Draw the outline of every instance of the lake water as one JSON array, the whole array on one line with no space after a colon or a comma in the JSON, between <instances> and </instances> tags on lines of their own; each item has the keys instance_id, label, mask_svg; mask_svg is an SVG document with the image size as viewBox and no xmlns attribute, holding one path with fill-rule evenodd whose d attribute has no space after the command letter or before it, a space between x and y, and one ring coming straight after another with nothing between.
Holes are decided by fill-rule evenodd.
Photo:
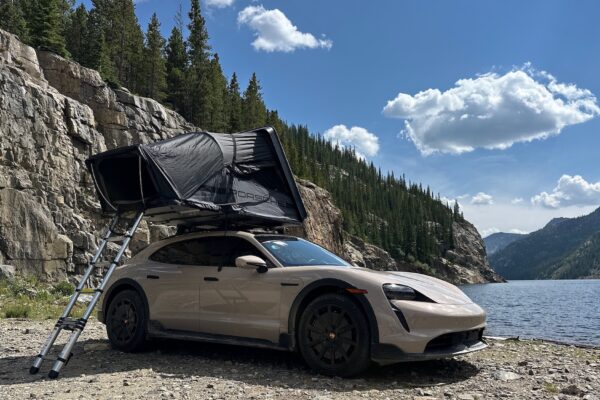
<instances>
[{"instance_id":1,"label":"lake water","mask_svg":"<svg viewBox=\"0 0 600 400\"><path fill-rule=\"evenodd\" d=\"M486 311L488 316L487 336L514 336L549 339L571 343L600 346L600 280L531 280L529 281L511 281L507 283L481 284L460 286L463 291Z\"/></svg>"}]
</instances>

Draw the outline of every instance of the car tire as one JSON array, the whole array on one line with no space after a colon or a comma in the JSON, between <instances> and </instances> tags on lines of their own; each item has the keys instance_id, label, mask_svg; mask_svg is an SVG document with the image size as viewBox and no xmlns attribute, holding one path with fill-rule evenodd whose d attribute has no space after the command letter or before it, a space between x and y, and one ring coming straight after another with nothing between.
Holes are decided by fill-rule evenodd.
<instances>
[{"instance_id":1,"label":"car tire","mask_svg":"<svg viewBox=\"0 0 600 400\"><path fill-rule=\"evenodd\" d=\"M370 336L367 319L358 305L347 296L339 294L326 294L318 297L305 307L300 319L298 334L298 341L300 353L309 366L320 373L325 375L347 377L358 375L370 366Z\"/></svg>"},{"instance_id":2,"label":"car tire","mask_svg":"<svg viewBox=\"0 0 600 400\"><path fill-rule=\"evenodd\" d=\"M139 293L133 290L125 290L116 294L108 306L105 318L107 334L112 347L125 352L134 352L142 350L145 346L146 342L146 335L147 319L144 304Z\"/></svg>"}]
</instances>

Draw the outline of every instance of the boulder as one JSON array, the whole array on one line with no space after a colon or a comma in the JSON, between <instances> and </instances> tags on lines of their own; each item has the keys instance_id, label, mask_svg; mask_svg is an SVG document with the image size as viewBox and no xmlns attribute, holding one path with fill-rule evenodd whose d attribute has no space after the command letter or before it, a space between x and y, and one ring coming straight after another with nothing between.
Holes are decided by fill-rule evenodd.
<instances>
[{"instance_id":1,"label":"boulder","mask_svg":"<svg viewBox=\"0 0 600 400\"><path fill-rule=\"evenodd\" d=\"M16 268L14 266L10 265L6 265L0 264L0 280L10 280L14 278L16 272Z\"/></svg>"}]
</instances>

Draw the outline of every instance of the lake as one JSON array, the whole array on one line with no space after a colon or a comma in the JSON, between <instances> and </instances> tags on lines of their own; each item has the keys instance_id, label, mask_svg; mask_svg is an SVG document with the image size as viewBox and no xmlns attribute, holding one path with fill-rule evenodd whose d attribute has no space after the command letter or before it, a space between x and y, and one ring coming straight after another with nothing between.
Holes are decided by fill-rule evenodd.
<instances>
[{"instance_id":1,"label":"lake","mask_svg":"<svg viewBox=\"0 0 600 400\"><path fill-rule=\"evenodd\" d=\"M525 280L503 283L465 285L460 288L487 312L488 324L485 334L489 336L514 336L549 339L571 343L600 346L600 280Z\"/></svg>"}]
</instances>

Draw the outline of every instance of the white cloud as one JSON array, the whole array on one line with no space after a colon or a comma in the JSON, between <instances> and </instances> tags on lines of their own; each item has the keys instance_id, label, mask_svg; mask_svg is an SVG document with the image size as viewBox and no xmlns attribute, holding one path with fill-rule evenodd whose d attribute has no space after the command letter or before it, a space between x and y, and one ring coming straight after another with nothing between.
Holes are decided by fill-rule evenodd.
<instances>
[{"instance_id":1,"label":"white cloud","mask_svg":"<svg viewBox=\"0 0 600 400\"><path fill-rule=\"evenodd\" d=\"M480 234L482 238L484 238L492 234L500 232L500 229L499 229L495 227L491 227L491 228L484 229L480 231Z\"/></svg>"},{"instance_id":2,"label":"white cloud","mask_svg":"<svg viewBox=\"0 0 600 400\"><path fill-rule=\"evenodd\" d=\"M600 182L592 183L587 182L585 179L578 175L573 176L567 175L562 175L558 181L557 186L553 189L551 193L543 192L531 198L532 204L554 209L572 205L600 205Z\"/></svg>"},{"instance_id":3,"label":"white cloud","mask_svg":"<svg viewBox=\"0 0 600 400\"><path fill-rule=\"evenodd\" d=\"M440 199L440 200L442 203L447 205L452 208L456 204L457 200L455 199L448 198L444 196L443 195ZM460 202L459 205L460 207Z\"/></svg>"},{"instance_id":4,"label":"white cloud","mask_svg":"<svg viewBox=\"0 0 600 400\"><path fill-rule=\"evenodd\" d=\"M246 25L252 29L256 38L251 44L256 50L260 50L268 52L280 51L285 52L292 52L299 48L324 48L328 49L332 47L333 42L325 38L318 39L310 33L301 32L279 9L267 10L261 5L256 6L249 6L238 13L238 23Z\"/></svg>"},{"instance_id":5,"label":"white cloud","mask_svg":"<svg viewBox=\"0 0 600 400\"><path fill-rule=\"evenodd\" d=\"M471 204L476 205L492 205L493 203L493 197L490 195L483 192L480 192L473 196L471 200Z\"/></svg>"},{"instance_id":6,"label":"white cloud","mask_svg":"<svg viewBox=\"0 0 600 400\"><path fill-rule=\"evenodd\" d=\"M491 235L492 234L501 232L503 231L496 227L493 227L489 228L483 229L479 232L483 239L484 238ZM519 234L526 234L530 232L528 232L520 229L513 228L503 232L505 232Z\"/></svg>"},{"instance_id":7,"label":"white cloud","mask_svg":"<svg viewBox=\"0 0 600 400\"><path fill-rule=\"evenodd\" d=\"M514 228L509 230L509 233L522 234L528 234L529 232L519 229Z\"/></svg>"},{"instance_id":8,"label":"white cloud","mask_svg":"<svg viewBox=\"0 0 600 400\"><path fill-rule=\"evenodd\" d=\"M223 8L231 6L236 1L234 0L205 0L205 2L208 7Z\"/></svg>"},{"instance_id":9,"label":"white cloud","mask_svg":"<svg viewBox=\"0 0 600 400\"><path fill-rule=\"evenodd\" d=\"M368 156L373 156L377 154L379 150L379 146L378 137L374 134L361 127L355 127L347 128L345 125L341 124L340 125L336 125L326 130L323 135L325 139L343 148L354 148L357 155L357 157L364 159Z\"/></svg>"},{"instance_id":10,"label":"white cloud","mask_svg":"<svg viewBox=\"0 0 600 400\"><path fill-rule=\"evenodd\" d=\"M516 198L514 198L511 200L511 204L519 204L523 203L524 199L520 197Z\"/></svg>"},{"instance_id":11,"label":"white cloud","mask_svg":"<svg viewBox=\"0 0 600 400\"><path fill-rule=\"evenodd\" d=\"M559 134L565 126L586 122L600 113L595 97L589 90L579 88L574 84L559 83L552 75L543 71L537 72L527 63L523 68L513 70L503 75L489 73L472 78L458 80L454 87L443 92L438 89L428 89L413 95L400 92L394 100L389 100L383 110L384 116L405 119L403 134L415 144L422 154L427 155L437 152L458 154L472 151L477 148L496 149L505 149L516 143L542 139Z\"/></svg>"}]
</instances>

